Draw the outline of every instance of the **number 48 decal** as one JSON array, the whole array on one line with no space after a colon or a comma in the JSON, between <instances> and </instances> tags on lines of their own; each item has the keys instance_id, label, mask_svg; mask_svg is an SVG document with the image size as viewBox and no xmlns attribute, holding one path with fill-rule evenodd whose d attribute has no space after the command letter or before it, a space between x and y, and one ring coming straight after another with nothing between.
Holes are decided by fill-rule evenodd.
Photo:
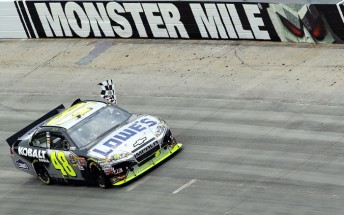
<instances>
[{"instance_id":1,"label":"number 48 decal","mask_svg":"<svg viewBox=\"0 0 344 215\"><path fill-rule=\"evenodd\" d=\"M60 170L63 176L68 176L68 175L72 177L76 177L76 174L74 170L66 158L65 154L61 151L58 152L54 151L51 154L51 161L53 164L56 170Z\"/></svg>"}]
</instances>

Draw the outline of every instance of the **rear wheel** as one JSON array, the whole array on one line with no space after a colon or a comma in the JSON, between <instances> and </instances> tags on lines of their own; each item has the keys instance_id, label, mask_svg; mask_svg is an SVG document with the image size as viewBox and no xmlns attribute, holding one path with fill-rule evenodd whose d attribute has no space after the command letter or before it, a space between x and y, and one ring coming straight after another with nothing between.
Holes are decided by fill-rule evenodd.
<instances>
[{"instance_id":1,"label":"rear wheel","mask_svg":"<svg viewBox=\"0 0 344 215\"><path fill-rule=\"evenodd\" d=\"M103 172L98 165L93 162L91 162L89 166L90 172L93 178L95 183L100 187L106 189L104 188L109 188L111 185L110 181Z\"/></svg>"},{"instance_id":2,"label":"rear wheel","mask_svg":"<svg viewBox=\"0 0 344 215\"><path fill-rule=\"evenodd\" d=\"M41 164L40 164L36 161L37 162L33 162L35 163L33 164L37 174L37 176L44 184L48 185L53 184L53 181L48 172L46 168L46 167Z\"/></svg>"}]
</instances>

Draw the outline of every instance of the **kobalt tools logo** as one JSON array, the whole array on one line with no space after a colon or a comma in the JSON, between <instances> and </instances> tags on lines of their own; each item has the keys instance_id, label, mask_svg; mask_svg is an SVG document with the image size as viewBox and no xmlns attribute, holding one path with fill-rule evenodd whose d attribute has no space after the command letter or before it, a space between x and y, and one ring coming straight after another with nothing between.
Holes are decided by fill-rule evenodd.
<instances>
[{"instance_id":1,"label":"kobalt tools logo","mask_svg":"<svg viewBox=\"0 0 344 215\"><path fill-rule=\"evenodd\" d=\"M40 150L29 148L23 147L19 147L18 150L18 154L21 155L34 158L43 159L45 158L46 151L44 150Z\"/></svg>"},{"instance_id":2,"label":"kobalt tools logo","mask_svg":"<svg viewBox=\"0 0 344 215\"><path fill-rule=\"evenodd\" d=\"M110 37L133 38L195 38L230 39L248 39L271 40L271 35L275 35L274 29L271 26L266 8L269 4L243 3L200 3L178 2L169 3L167 2L119 2L99 2L65 1L43 2L26 1L25 3L28 9L28 13L32 17L34 30L37 31L38 37Z\"/></svg>"}]
</instances>

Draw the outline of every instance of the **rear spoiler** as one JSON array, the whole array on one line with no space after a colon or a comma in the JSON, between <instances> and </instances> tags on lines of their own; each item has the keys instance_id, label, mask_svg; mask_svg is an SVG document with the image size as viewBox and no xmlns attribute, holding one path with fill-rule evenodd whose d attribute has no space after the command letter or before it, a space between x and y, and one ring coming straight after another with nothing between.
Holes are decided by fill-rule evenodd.
<instances>
[{"instance_id":1,"label":"rear spoiler","mask_svg":"<svg viewBox=\"0 0 344 215\"><path fill-rule=\"evenodd\" d=\"M13 144L14 144L16 140L35 127L46 120L60 113L60 110L65 108L63 104L60 105L46 114L35 121L27 126L10 137L6 139L6 141L9 145L11 148Z\"/></svg>"}]
</instances>

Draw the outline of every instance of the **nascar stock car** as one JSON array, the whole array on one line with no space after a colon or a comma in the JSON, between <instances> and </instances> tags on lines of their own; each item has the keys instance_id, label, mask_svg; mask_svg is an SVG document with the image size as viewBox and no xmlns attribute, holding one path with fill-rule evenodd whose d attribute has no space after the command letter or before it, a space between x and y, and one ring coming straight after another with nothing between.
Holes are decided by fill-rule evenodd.
<instances>
[{"instance_id":1,"label":"nascar stock car","mask_svg":"<svg viewBox=\"0 0 344 215\"><path fill-rule=\"evenodd\" d=\"M78 99L66 110L63 105L59 106L7 139L10 149L10 153L15 166L19 169L38 177L45 184L51 184L55 182L72 182L83 181L98 184L102 189L115 185L121 185L132 180L167 158L182 147L182 143L177 143L165 121L157 117L140 114L131 114L118 107L112 80L108 80L99 84L102 88L101 96L109 102L91 101L82 101Z\"/></svg>"}]
</instances>

